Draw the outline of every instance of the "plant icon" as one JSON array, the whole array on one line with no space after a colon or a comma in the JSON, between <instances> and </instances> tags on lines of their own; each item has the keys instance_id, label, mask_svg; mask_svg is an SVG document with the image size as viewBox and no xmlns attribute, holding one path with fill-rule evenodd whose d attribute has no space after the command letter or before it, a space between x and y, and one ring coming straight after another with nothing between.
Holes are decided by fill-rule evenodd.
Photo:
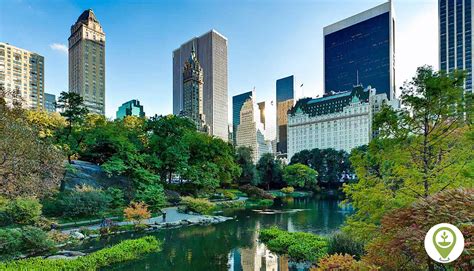
<instances>
[{"instance_id":1,"label":"plant icon","mask_svg":"<svg viewBox=\"0 0 474 271\"><path fill-rule=\"evenodd\" d=\"M449 237L446 233L446 231L443 231L442 236L441 234L441 238L444 240L442 242L438 242L439 245L445 247L450 245L451 243L452 242L448 242L445 240Z\"/></svg>"}]
</instances>

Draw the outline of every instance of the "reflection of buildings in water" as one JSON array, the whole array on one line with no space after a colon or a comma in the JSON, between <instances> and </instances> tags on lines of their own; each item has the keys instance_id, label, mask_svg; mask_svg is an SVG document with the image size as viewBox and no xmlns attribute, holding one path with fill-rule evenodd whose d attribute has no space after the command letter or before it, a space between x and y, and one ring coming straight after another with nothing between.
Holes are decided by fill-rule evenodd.
<instances>
[{"instance_id":1,"label":"reflection of buildings in water","mask_svg":"<svg viewBox=\"0 0 474 271\"><path fill-rule=\"evenodd\" d=\"M285 257L279 257L275 254L270 251L264 244L258 241L258 237L259 223L257 223L256 229L253 235L252 239L253 241L250 248L245 248L237 249L233 251L229 254L229 262L228 266L230 271L288 271L288 259Z\"/></svg>"}]
</instances>

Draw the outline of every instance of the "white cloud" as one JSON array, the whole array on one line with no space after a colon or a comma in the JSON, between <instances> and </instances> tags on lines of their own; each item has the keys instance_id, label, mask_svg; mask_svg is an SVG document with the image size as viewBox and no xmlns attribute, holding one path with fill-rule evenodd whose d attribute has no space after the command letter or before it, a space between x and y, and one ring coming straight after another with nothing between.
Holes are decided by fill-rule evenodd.
<instances>
[{"instance_id":1,"label":"white cloud","mask_svg":"<svg viewBox=\"0 0 474 271\"><path fill-rule=\"evenodd\" d=\"M66 54L68 53L68 49L66 45L58 43L54 43L50 45L50 48L53 50L58 51L62 53Z\"/></svg>"}]
</instances>

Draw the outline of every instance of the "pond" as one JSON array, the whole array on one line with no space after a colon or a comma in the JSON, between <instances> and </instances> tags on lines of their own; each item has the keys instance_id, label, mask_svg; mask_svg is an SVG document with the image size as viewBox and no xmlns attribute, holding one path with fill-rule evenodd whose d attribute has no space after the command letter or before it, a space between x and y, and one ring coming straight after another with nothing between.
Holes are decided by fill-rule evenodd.
<instances>
[{"instance_id":1,"label":"pond","mask_svg":"<svg viewBox=\"0 0 474 271\"><path fill-rule=\"evenodd\" d=\"M151 234L164 241L162 251L157 253L148 255L138 261L127 262L109 267L103 270L138 270L183 271L212 271L271 270L275 271L294 270L307 270L303 265L290 262L284 257L279 257L268 251L265 246L257 241L259 229L275 226L291 231L302 231L325 235L337 230L344 221L346 216L353 210L348 206L339 206L340 200L334 199L323 199L319 197L303 197L299 198L277 198L272 208L282 212L262 214L251 209L227 211L224 215L236 218L219 224L204 226L197 225L179 228L163 230L146 234ZM114 244L122 240L142 236L135 233L109 237L104 239L86 241L81 248L94 250L104 246Z\"/></svg>"}]
</instances>

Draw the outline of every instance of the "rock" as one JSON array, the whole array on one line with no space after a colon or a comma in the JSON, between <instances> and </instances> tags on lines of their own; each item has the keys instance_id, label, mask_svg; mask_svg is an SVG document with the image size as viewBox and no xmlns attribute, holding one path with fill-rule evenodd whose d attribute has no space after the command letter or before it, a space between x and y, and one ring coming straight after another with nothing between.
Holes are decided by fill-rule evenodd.
<instances>
[{"instance_id":1,"label":"rock","mask_svg":"<svg viewBox=\"0 0 474 271\"><path fill-rule=\"evenodd\" d=\"M92 234L88 236L91 238L96 238L100 236L99 234Z\"/></svg>"},{"instance_id":2,"label":"rock","mask_svg":"<svg viewBox=\"0 0 474 271\"><path fill-rule=\"evenodd\" d=\"M73 232L71 232L70 235L72 238L79 240L81 240L85 238L84 234L81 233L77 231Z\"/></svg>"},{"instance_id":3,"label":"rock","mask_svg":"<svg viewBox=\"0 0 474 271\"><path fill-rule=\"evenodd\" d=\"M47 259L61 259L72 260L77 258L80 256L71 256L71 257L64 255L55 255L51 256L45 258Z\"/></svg>"},{"instance_id":4,"label":"rock","mask_svg":"<svg viewBox=\"0 0 474 271\"><path fill-rule=\"evenodd\" d=\"M68 257L75 256L85 256L86 254L82 252L78 251L77 251L62 250L57 253L59 255L70 256Z\"/></svg>"}]
</instances>

